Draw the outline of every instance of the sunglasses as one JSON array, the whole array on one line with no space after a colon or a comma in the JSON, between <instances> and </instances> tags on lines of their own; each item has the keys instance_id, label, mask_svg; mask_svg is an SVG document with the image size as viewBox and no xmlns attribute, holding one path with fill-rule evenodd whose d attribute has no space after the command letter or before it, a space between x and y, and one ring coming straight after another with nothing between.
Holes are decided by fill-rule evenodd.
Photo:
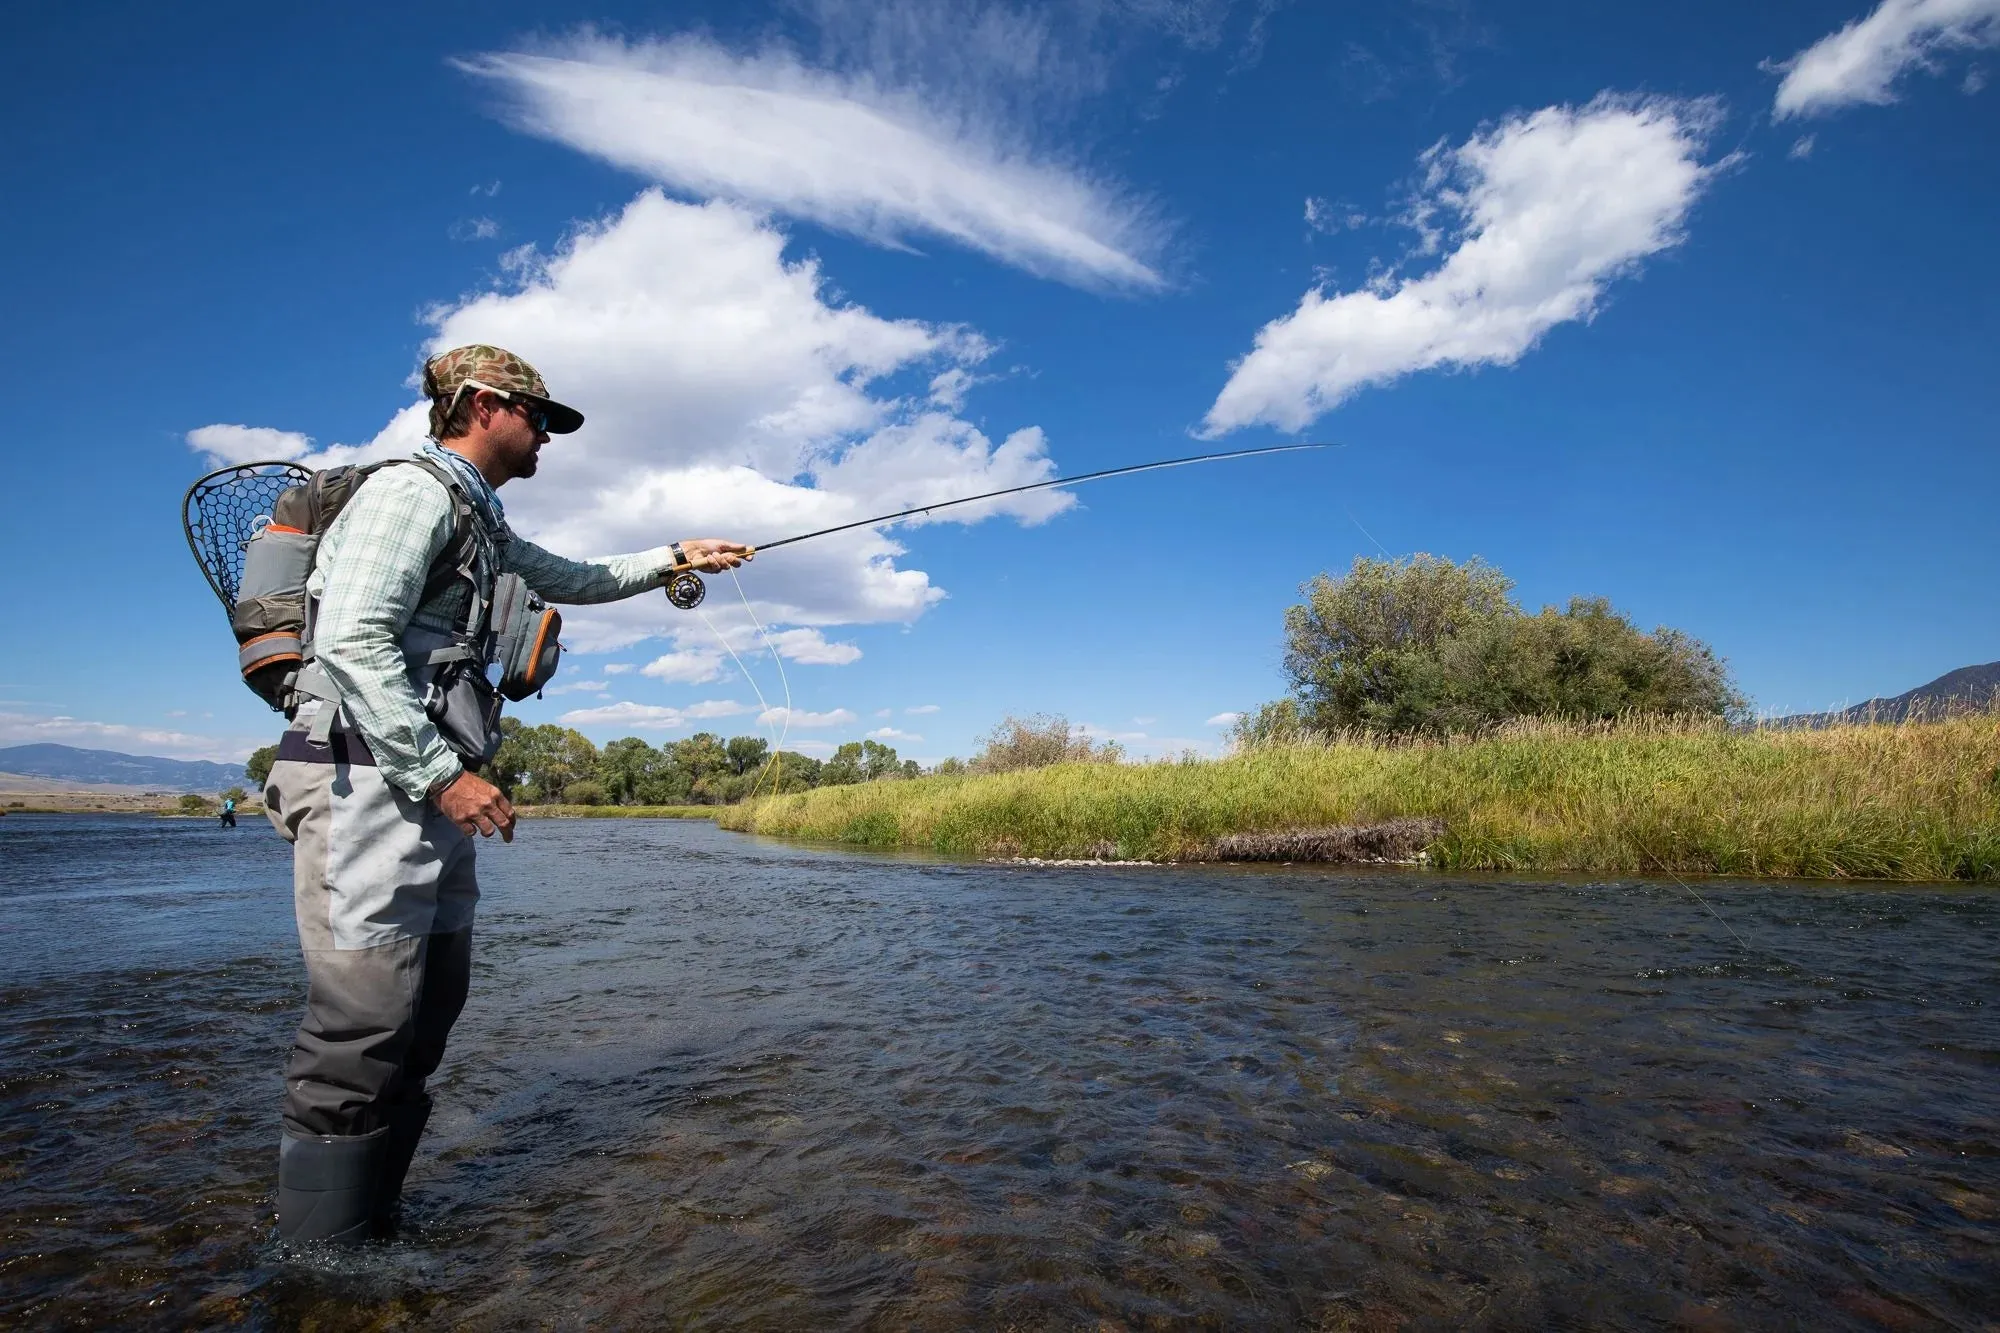
<instances>
[{"instance_id":1,"label":"sunglasses","mask_svg":"<svg viewBox=\"0 0 2000 1333\"><path fill-rule=\"evenodd\" d=\"M475 380L468 379L460 384L446 410L447 417L454 411L460 399L467 390L480 390L493 393L508 403L510 407L522 408L526 420L537 433L547 432L550 415L546 408L537 405L530 399L507 390L501 390Z\"/></svg>"}]
</instances>

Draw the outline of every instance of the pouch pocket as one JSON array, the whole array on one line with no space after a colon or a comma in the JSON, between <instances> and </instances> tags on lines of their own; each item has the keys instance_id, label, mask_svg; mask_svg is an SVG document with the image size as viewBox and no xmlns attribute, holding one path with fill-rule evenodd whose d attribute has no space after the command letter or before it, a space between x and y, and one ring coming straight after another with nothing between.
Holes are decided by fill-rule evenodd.
<instances>
[{"instance_id":1,"label":"pouch pocket","mask_svg":"<svg viewBox=\"0 0 2000 1333\"><path fill-rule=\"evenodd\" d=\"M504 737L498 725L501 705L492 685L475 670L449 672L449 683L427 695L426 712L438 728L440 736L469 769L476 770L492 759Z\"/></svg>"},{"instance_id":2,"label":"pouch pocket","mask_svg":"<svg viewBox=\"0 0 2000 1333\"><path fill-rule=\"evenodd\" d=\"M552 680L560 666L560 613L545 603L518 575L503 575L496 583L492 624L494 636L494 664L499 668L499 692L510 700L519 701L539 692Z\"/></svg>"}]
</instances>

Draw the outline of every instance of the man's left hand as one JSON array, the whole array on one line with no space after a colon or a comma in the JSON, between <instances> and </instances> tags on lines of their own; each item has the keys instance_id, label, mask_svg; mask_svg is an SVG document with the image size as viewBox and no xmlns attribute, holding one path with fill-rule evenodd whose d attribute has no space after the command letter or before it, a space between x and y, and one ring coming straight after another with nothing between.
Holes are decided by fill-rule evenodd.
<instances>
[{"instance_id":1,"label":"man's left hand","mask_svg":"<svg viewBox=\"0 0 2000 1333\"><path fill-rule=\"evenodd\" d=\"M694 569L704 572L719 572L734 568L752 558L753 548L745 544L722 539L707 538L681 541L680 545L689 563Z\"/></svg>"}]
</instances>

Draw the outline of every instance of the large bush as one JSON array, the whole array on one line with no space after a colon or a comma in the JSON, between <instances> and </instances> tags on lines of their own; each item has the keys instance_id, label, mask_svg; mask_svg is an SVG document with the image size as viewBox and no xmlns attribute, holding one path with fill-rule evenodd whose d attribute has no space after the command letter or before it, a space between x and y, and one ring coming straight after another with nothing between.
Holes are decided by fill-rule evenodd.
<instances>
[{"instance_id":1,"label":"large bush","mask_svg":"<svg viewBox=\"0 0 2000 1333\"><path fill-rule=\"evenodd\" d=\"M1113 740L1095 745L1083 731L1073 728L1065 716L1035 715L1025 717L1007 716L990 732L979 738L983 748L968 767L976 773L997 773L1044 767L1066 762L1115 762L1123 756L1122 748Z\"/></svg>"},{"instance_id":2,"label":"large bush","mask_svg":"<svg viewBox=\"0 0 2000 1333\"><path fill-rule=\"evenodd\" d=\"M1514 717L1535 716L1589 721L1632 713L1733 716L1744 709L1721 660L1702 642L1669 627L1643 633L1602 598L1573 598L1566 607L1527 615L1511 598L1512 581L1476 558L1462 564L1420 553L1404 560L1358 559L1342 578L1322 573L1301 587L1306 601L1287 610L1285 667L1295 700L1289 710L1270 705L1238 726L1241 739L1282 739L1284 732L1358 730L1392 734L1472 733Z\"/></svg>"}]
</instances>

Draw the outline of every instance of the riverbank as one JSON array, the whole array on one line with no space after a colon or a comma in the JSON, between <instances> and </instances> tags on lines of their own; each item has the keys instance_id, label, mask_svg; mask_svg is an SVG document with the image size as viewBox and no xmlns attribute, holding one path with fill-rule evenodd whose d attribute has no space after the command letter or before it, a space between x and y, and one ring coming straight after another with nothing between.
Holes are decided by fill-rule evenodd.
<instances>
[{"instance_id":1,"label":"riverbank","mask_svg":"<svg viewBox=\"0 0 2000 1333\"><path fill-rule=\"evenodd\" d=\"M1073 764L997 775L876 782L769 798L716 812L725 829L864 846L925 848L952 855L1176 861L1218 859L1225 837L1341 828L1370 829L1403 820L1436 820L1442 828L1421 850L1423 862L1436 869L1990 882L2000 877L2000 717L1990 713L1924 724L1740 732L1703 724L1643 720L1608 726L1524 725L1478 740L1396 743L1356 739L1262 748L1220 760L1145 764Z\"/></svg>"}]
</instances>

